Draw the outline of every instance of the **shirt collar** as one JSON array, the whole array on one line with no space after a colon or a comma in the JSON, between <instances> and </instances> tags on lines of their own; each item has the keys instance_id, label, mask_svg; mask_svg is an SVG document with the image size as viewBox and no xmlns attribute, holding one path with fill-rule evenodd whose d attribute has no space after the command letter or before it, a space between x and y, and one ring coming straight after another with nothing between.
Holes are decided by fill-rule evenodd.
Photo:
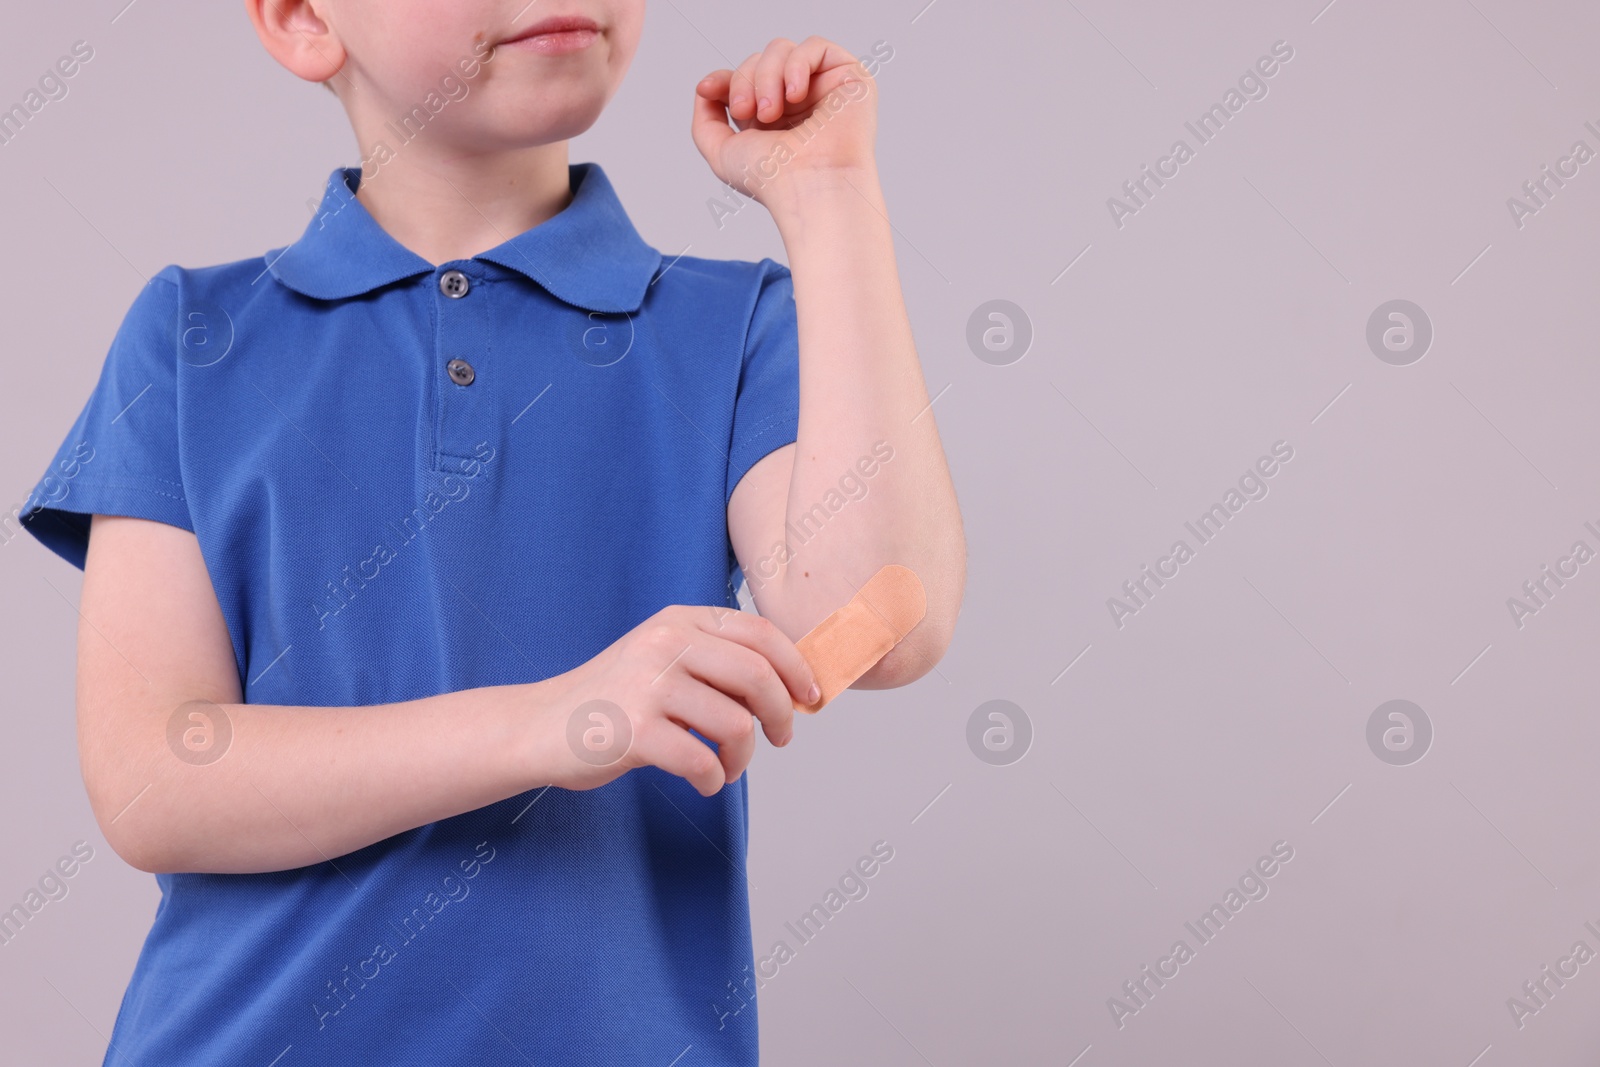
<instances>
[{"instance_id":1,"label":"shirt collar","mask_svg":"<svg viewBox=\"0 0 1600 1067\"><path fill-rule=\"evenodd\" d=\"M568 165L573 200L555 216L474 257L520 272L563 301L594 312L636 312L660 262L661 254L645 242L634 228L605 173L596 162ZM267 267L278 281L304 295L323 300L347 299L437 268L387 234L354 195L360 184L360 167L339 167L330 174L320 207L297 242L267 253Z\"/></svg>"}]
</instances>

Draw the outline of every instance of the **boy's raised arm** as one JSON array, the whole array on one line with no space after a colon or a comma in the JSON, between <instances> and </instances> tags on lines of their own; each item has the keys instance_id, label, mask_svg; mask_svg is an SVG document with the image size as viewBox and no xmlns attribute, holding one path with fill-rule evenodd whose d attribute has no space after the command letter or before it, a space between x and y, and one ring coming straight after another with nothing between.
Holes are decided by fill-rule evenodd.
<instances>
[{"instance_id":1,"label":"boy's raised arm","mask_svg":"<svg viewBox=\"0 0 1600 1067\"><path fill-rule=\"evenodd\" d=\"M800 348L800 413L796 442L765 457L741 480L729 503L729 533L761 613L796 638L846 602L880 567L895 562L916 571L927 595L927 614L903 641L856 684L863 689L905 684L930 670L950 641L964 583L965 547L958 507L902 298L890 226L875 164L876 84L854 57L825 39L813 36L798 44L779 38L734 71L717 71L696 87L694 140L718 177L764 203L780 229L792 272Z\"/></svg>"}]
</instances>

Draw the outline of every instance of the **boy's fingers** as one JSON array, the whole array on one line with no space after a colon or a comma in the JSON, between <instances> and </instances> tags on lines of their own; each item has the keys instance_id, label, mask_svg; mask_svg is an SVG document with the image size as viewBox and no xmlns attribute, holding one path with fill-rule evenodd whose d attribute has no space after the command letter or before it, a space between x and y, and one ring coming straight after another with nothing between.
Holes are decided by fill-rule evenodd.
<instances>
[{"instance_id":1,"label":"boy's fingers","mask_svg":"<svg viewBox=\"0 0 1600 1067\"><path fill-rule=\"evenodd\" d=\"M787 58L784 70L786 99L792 103L798 103L806 100L812 75L818 71L855 61L848 53L824 38L815 35L807 38L794 48Z\"/></svg>"},{"instance_id":2,"label":"boy's fingers","mask_svg":"<svg viewBox=\"0 0 1600 1067\"><path fill-rule=\"evenodd\" d=\"M712 796L726 783L725 769L716 752L677 723L662 719L659 728L640 735L639 755L646 762L686 780L703 796Z\"/></svg>"},{"instance_id":3,"label":"boy's fingers","mask_svg":"<svg viewBox=\"0 0 1600 1067\"><path fill-rule=\"evenodd\" d=\"M785 38L775 38L765 49L757 63L753 77L757 106L755 117L758 121L769 123L777 121L784 113L786 96L785 87L785 72L789 57L795 49L795 43Z\"/></svg>"},{"instance_id":4,"label":"boy's fingers","mask_svg":"<svg viewBox=\"0 0 1600 1067\"><path fill-rule=\"evenodd\" d=\"M724 784L734 781L743 773L753 757L755 748L754 718L746 707L724 693L691 677L683 680L672 690L664 705L669 720L698 731L701 735L714 741ZM694 739L704 747L704 742Z\"/></svg>"},{"instance_id":5,"label":"boy's fingers","mask_svg":"<svg viewBox=\"0 0 1600 1067\"><path fill-rule=\"evenodd\" d=\"M777 672L789 694L799 703L810 703L809 691L816 680L812 669L793 642L769 620L748 612L726 609L718 614L701 616L698 621L703 630L737 642L762 654Z\"/></svg>"},{"instance_id":6,"label":"boy's fingers","mask_svg":"<svg viewBox=\"0 0 1600 1067\"><path fill-rule=\"evenodd\" d=\"M749 57L735 69L730 80L729 103L728 112L734 120L741 123L753 121L755 117L757 90L755 79L756 68L763 54L757 52Z\"/></svg>"},{"instance_id":7,"label":"boy's fingers","mask_svg":"<svg viewBox=\"0 0 1600 1067\"><path fill-rule=\"evenodd\" d=\"M751 716L760 721L767 738L775 745L786 744L793 731L794 703L781 679L764 654L731 639L723 642L711 641L693 648L679 660L687 673L718 692L741 702L745 722L736 725L748 729L752 724Z\"/></svg>"},{"instance_id":8,"label":"boy's fingers","mask_svg":"<svg viewBox=\"0 0 1600 1067\"><path fill-rule=\"evenodd\" d=\"M696 87L697 95L713 100L726 103L728 99L728 90L733 74L731 70L724 68L713 72L705 77Z\"/></svg>"},{"instance_id":9,"label":"boy's fingers","mask_svg":"<svg viewBox=\"0 0 1600 1067\"><path fill-rule=\"evenodd\" d=\"M859 61L854 55L837 44L822 37L812 36L799 46L808 57L815 54L816 58L811 61L811 71L816 72L826 72L842 67L849 67L857 65Z\"/></svg>"},{"instance_id":10,"label":"boy's fingers","mask_svg":"<svg viewBox=\"0 0 1600 1067\"><path fill-rule=\"evenodd\" d=\"M691 136L697 148L708 161L714 161L719 158L722 145L736 133L728 124L728 114L724 103L717 99L709 99L697 90L691 122Z\"/></svg>"},{"instance_id":11,"label":"boy's fingers","mask_svg":"<svg viewBox=\"0 0 1600 1067\"><path fill-rule=\"evenodd\" d=\"M824 98L849 81L870 82L870 77L858 62L850 65L831 67L816 74L813 79L813 96L818 100ZM807 100L808 104L815 101Z\"/></svg>"},{"instance_id":12,"label":"boy's fingers","mask_svg":"<svg viewBox=\"0 0 1600 1067\"><path fill-rule=\"evenodd\" d=\"M787 104L798 105L805 102L810 92L811 75L813 68L811 63L801 49L797 48L791 55L786 63L784 71L784 98Z\"/></svg>"}]
</instances>

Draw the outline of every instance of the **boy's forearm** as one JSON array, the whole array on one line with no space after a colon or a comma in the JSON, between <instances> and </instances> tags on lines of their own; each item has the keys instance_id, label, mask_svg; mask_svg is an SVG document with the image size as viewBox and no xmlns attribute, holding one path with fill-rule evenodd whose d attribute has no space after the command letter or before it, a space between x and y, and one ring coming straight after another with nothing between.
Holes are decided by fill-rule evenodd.
<instances>
[{"instance_id":1,"label":"boy's forearm","mask_svg":"<svg viewBox=\"0 0 1600 1067\"><path fill-rule=\"evenodd\" d=\"M916 571L927 593L928 613L912 639L896 649L857 684L866 688L898 684L926 672L948 644L964 581L965 546L958 507L902 297L887 211L875 170L833 171L795 181L793 195L773 208L793 274L800 349L800 411L797 444L785 515L791 562L777 578L779 611L801 632L844 603L838 584L816 580L821 576L841 576L856 587L885 563L897 562ZM893 452L864 483L867 491L801 545L793 544L794 530L810 531L803 519L839 490L841 479L880 443L876 457Z\"/></svg>"},{"instance_id":2,"label":"boy's forearm","mask_svg":"<svg viewBox=\"0 0 1600 1067\"><path fill-rule=\"evenodd\" d=\"M485 687L378 706L310 707L249 704L195 705L212 718L220 707L232 731L224 756L206 765L175 758L162 736L155 747L137 748L125 738L107 739L119 753L85 753L85 771L108 842L131 864L151 872L253 873L286 869L324 862L412 828L508 798L543 783L549 742L542 683Z\"/></svg>"}]
</instances>

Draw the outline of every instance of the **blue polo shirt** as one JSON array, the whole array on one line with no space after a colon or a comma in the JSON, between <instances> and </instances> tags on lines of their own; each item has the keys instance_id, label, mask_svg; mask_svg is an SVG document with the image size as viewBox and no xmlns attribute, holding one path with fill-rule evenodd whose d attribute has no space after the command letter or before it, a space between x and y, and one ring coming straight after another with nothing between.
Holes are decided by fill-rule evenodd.
<instances>
[{"instance_id":1,"label":"blue polo shirt","mask_svg":"<svg viewBox=\"0 0 1600 1067\"><path fill-rule=\"evenodd\" d=\"M725 505L752 463L796 437L799 392L796 320L790 272L779 263L663 257L638 235L600 166L571 165L572 202L554 217L479 255L434 266L390 237L355 198L360 168L334 169L318 212L295 243L249 260L196 269L167 265L139 292L112 343L97 384L23 510L26 530L81 568L90 513L144 517L194 532L221 606L248 704L366 706L485 686L536 681L578 667L665 605L737 605ZM755 1065L758 1057L746 867L748 817L746 776L706 799L675 775L644 767L593 791L535 790L309 867L261 875L159 874L162 897L113 1030L108 1065L322 1064Z\"/></svg>"}]
</instances>

